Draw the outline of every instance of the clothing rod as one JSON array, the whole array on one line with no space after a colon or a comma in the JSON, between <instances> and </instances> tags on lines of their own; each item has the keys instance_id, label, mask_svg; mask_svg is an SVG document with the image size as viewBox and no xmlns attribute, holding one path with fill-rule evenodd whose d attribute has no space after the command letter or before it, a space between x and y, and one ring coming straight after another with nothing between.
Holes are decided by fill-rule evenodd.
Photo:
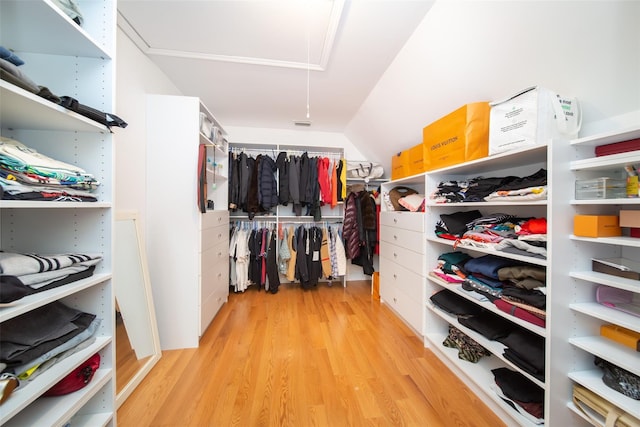
<instances>
[{"instance_id":1,"label":"clothing rod","mask_svg":"<svg viewBox=\"0 0 640 427\"><path fill-rule=\"evenodd\" d=\"M249 148L241 147L230 147L230 151L233 153L243 153L241 152L256 153L265 155L276 155L276 153L285 152L289 155L301 155L305 153L311 157L317 157L319 156L331 158L344 158L343 153L338 152L318 151L314 151L294 149L287 149L263 148L257 148L253 147Z\"/></svg>"}]
</instances>

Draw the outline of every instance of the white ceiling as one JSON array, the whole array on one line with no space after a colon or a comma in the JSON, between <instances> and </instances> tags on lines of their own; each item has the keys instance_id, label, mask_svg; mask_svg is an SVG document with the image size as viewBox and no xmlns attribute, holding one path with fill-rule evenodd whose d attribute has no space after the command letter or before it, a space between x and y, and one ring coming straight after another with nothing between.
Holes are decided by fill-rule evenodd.
<instances>
[{"instance_id":1,"label":"white ceiling","mask_svg":"<svg viewBox=\"0 0 640 427\"><path fill-rule=\"evenodd\" d=\"M434 2L423 0L118 0L119 26L154 63L160 68L185 95L198 96L224 126L295 128L293 121L307 121L307 98L312 130L342 132Z\"/></svg>"}]
</instances>

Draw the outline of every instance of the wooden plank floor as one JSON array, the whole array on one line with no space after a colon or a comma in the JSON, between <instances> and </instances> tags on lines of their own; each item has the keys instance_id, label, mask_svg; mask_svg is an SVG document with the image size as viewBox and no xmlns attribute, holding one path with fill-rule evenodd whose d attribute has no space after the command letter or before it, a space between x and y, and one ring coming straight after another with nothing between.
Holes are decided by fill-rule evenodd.
<instances>
[{"instance_id":1,"label":"wooden plank floor","mask_svg":"<svg viewBox=\"0 0 640 427\"><path fill-rule=\"evenodd\" d=\"M232 294L202 338L198 349L164 351L162 357L148 376L117 412L117 420L120 427L165 426L439 426L494 427L505 425L431 353L417 336L384 305L371 299L369 281L348 283L346 289L337 283L331 287L322 282L316 290L304 291L297 285L283 285L277 294L267 294L250 287L244 294Z\"/></svg>"}]
</instances>

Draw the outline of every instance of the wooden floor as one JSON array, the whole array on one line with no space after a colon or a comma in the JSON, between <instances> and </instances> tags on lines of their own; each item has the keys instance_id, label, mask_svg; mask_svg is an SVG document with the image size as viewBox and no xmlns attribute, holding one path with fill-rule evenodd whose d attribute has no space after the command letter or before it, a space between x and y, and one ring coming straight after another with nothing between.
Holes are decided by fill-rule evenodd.
<instances>
[{"instance_id":1,"label":"wooden floor","mask_svg":"<svg viewBox=\"0 0 640 427\"><path fill-rule=\"evenodd\" d=\"M369 282L349 282L348 286L320 284L316 290L304 291L297 285L282 285L278 294L267 294L250 288L243 294L232 294L202 338L198 349L165 351L156 366L118 411L117 420L120 427L167 426L442 426L500 426L504 425L474 394L467 390L429 350L424 348L421 340L384 305L371 299Z\"/></svg>"}]
</instances>

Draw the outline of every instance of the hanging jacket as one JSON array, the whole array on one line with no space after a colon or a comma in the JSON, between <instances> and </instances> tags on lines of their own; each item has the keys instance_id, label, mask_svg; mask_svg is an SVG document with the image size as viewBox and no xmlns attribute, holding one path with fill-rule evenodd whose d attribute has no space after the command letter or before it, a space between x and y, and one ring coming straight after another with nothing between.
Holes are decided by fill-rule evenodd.
<instances>
[{"instance_id":1,"label":"hanging jacket","mask_svg":"<svg viewBox=\"0 0 640 427\"><path fill-rule=\"evenodd\" d=\"M301 171L300 164L300 158L294 155L290 156L289 175L289 196L293 206L292 205L293 212L296 216L300 216L301 214L300 187L301 189L300 178Z\"/></svg>"},{"instance_id":2,"label":"hanging jacket","mask_svg":"<svg viewBox=\"0 0 640 427\"><path fill-rule=\"evenodd\" d=\"M307 198L308 196L307 186L308 186L310 178L310 160L306 151L300 158L300 168L299 191L300 203L302 207L305 207L309 201Z\"/></svg>"},{"instance_id":3,"label":"hanging jacket","mask_svg":"<svg viewBox=\"0 0 640 427\"><path fill-rule=\"evenodd\" d=\"M286 152L280 152L277 157L276 161L276 165L278 172L278 202L282 205L287 206L290 200L289 181L289 177L290 161L287 156Z\"/></svg>"},{"instance_id":4,"label":"hanging jacket","mask_svg":"<svg viewBox=\"0 0 640 427\"><path fill-rule=\"evenodd\" d=\"M253 164L256 159L250 158L244 153L240 153L238 156L238 170L239 182L238 197L239 195L238 204L238 209L246 210L246 203L248 192L249 186L249 182L251 178L253 168Z\"/></svg>"},{"instance_id":5,"label":"hanging jacket","mask_svg":"<svg viewBox=\"0 0 640 427\"><path fill-rule=\"evenodd\" d=\"M330 178L331 186L331 199L330 204L332 209L337 206L338 198L338 187L337 168L337 163L332 161L330 169L331 171L331 180Z\"/></svg>"},{"instance_id":6,"label":"hanging jacket","mask_svg":"<svg viewBox=\"0 0 640 427\"><path fill-rule=\"evenodd\" d=\"M260 208L258 191L259 191L258 180L258 175L259 167L261 160L261 155L258 155L253 164L252 171L247 192L246 203L245 211L249 214L249 219L253 219L256 213L260 212Z\"/></svg>"},{"instance_id":7,"label":"hanging jacket","mask_svg":"<svg viewBox=\"0 0 640 427\"><path fill-rule=\"evenodd\" d=\"M261 157L259 176L259 203L264 211L268 211L272 208L278 205L278 185L275 174L277 169L276 162L270 157L265 155Z\"/></svg>"},{"instance_id":8,"label":"hanging jacket","mask_svg":"<svg viewBox=\"0 0 640 427\"><path fill-rule=\"evenodd\" d=\"M343 226L343 238L345 243L346 255L348 259L353 259L359 256L360 252L360 243L357 214L357 195L354 193L349 193L345 202L345 208Z\"/></svg>"},{"instance_id":9,"label":"hanging jacket","mask_svg":"<svg viewBox=\"0 0 640 427\"><path fill-rule=\"evenodd\" d=\"M303 288L308 289L317 286L319 279L322 275L322 268L320 256L322 241L322 232L320 228L316 227L310 227L307 232L307 244L309 248L308 254L306 254L306 259L308 274L308 281L301 281Z\"/></svg>"},{"instance_id":10,"label":"hanging jacket","mask_svg":"<svg viewBox=\"0 0 640 427\"><path fill-rule=\"evenodd\" d=\"M322 268L322 272L324 277L328 278L332 277L331 261L330 257L329 248L329 238L328 233L326 228L322 228L322 239L320 251L320 255Z\"/></svg>"},{"instance_id":11,"label":"hanging jacket","mask_svg":"<svg viewBox=\"0 0 640 427\"><path fill-rule=\"evenodd\" d=\"M287 274L286 276L289 281L294 282L296 273L297 251L297 242L295 237L295 233L292 226L288 231L288 237L287 242L289 247L290 257L289 263L287 269Z\"/></svg>"},{"instance_id":12,"label":"hanging jacket","mask_svg":"<svg viewBox=\"0 0 640 427\"><path fill-rule=\"evenodd\" d=\"M320 189L320 198L323 203L327 204L331 204L331 177L329 171L329 166L330 162L329 158L323 157L317 159L317 165L318 181Z\"/></svg>"},{"instance_id":13,"label":"hanging jacket","mask_svg":"<svg viewBox=\"0 0 640 427\"><path fill-rule=\"evenodd\" d=\"M232 211L236 211L239 206L239 193L240 189L239 172L239 161L235 153L230 153L228 160L229 173L228 190L228 209Z\"/></svg>"},{"instance_id":14,"label":"hanging jacket","mask_svg":"<svg viewBox=\"0 0 640 427\"><path fill-rule=\"evenodd\" d=\"M297 279L302 283L308 283L309 279L309 273L307 259L307 243L308 233L304 226L299 226L296 230L295 234L296 246L297 257L296 258L296 271L295 278Z\"/></svg>"}]
</instances>

